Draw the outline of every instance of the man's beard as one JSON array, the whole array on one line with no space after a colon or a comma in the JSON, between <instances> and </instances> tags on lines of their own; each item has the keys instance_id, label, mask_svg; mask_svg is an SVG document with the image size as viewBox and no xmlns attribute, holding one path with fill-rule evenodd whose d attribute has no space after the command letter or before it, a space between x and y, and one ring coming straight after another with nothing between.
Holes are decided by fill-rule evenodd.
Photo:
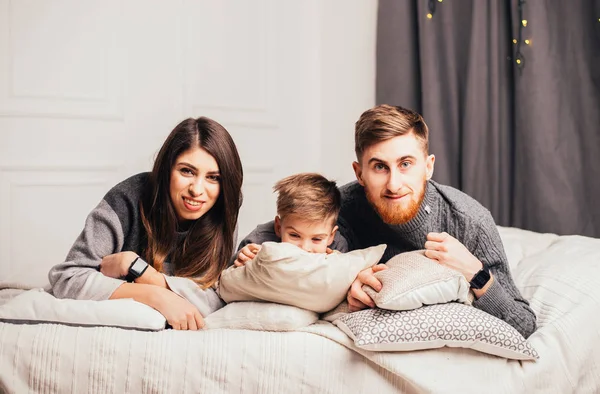
<instances>
[{"instance_id":1,"label":"man's beard","mask_svg":"<svg viewBox=\"0 0 600 394\"><path fill-rule=\"evenodd\" d=\"M407 208L401 208L400 204L394 203L381 196L373 196L365 187L366 196L369 202L373 207L384 222L390 225L398 225L407 223L415 217L418 213L425 196L426 185L427 181L425 179L420 195L415 199L412 197Z\"/></svg>"}]
</instances>

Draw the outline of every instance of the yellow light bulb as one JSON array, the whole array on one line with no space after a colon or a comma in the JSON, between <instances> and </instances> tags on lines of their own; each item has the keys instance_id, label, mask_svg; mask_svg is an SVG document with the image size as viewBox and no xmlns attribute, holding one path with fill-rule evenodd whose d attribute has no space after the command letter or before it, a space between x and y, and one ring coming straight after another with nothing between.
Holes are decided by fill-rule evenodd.
<instances>
[{"instance_id":1,"label":"yellow light bulb","mask_svg":"<svg viewBox=\"0 0 600 394\"><path fill-rule=\"evenodd\" d=\"M531 41L529 39L525 39L524 41L526 45L530 45Z\"/></svg>"},{"instance_id":2,"label":"yellow light bulb","mask_svg":"<svg viewBox=\"0 0 600 394\"><path fill-rule=\"evenodd\" d=\"M518 40L517 42L517 39L513 39L513 43L516 44L517 44Z\"/></svg>"},{"instance_id":3,"label":"yellow light bulb","mask_svg":"<svg viewBox=\"0 0 600 394\"><path fill-rule=\"evenodd\" d=\"M437 0L441 3L443 0Z\"/></svg>"},{"instance_id":4,"label":"yellow light bulb","mask_svg":"<svg viewBox=\"0 0 600 394\"><path fill-rule=\"evenodd\" d=\"M527 20L523 19L525 20L522 20L522 24L525 28L527 25Z\"/></svg>"},{"instance_id":5,"label":"yellow light bulb","mask_svg":"<svg viewBox=\"0 0 600 394\"><path fill-rule=\"evenodd\" d=\"M427 16L428 19L432 19L433 15L430 13L428 13Z\"/></svg>"},{"instance_id":6,"label":"yellow light bulb","mask_svg":"<svg viewBox=\"0 0 600 394\"><path fill-rule=\"evenodd\" d=\"M519 59L517 59L516 62L517 64L521 64L521 60Z\"/></svg>"}]
</instances>

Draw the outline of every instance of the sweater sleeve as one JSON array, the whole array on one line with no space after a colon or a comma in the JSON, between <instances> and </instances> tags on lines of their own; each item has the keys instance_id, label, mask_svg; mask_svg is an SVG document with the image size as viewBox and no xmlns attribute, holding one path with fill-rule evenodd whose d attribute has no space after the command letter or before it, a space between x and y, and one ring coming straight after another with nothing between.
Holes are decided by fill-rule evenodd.
<instances>
[{"instance_id":1,"label":"sweater sleeve","mask_svg":"<svg viewBox=\"0 0 600 394\"><path fill-rule=\"evenodd\" d=\"M117 288L121 285L124 281L105 276L98 271L98 267L103 257L121 251L124 241L123 230L118 216L106 201L102 200L99 204L87 217L84 228L67 255L66 261L53 267L49 272L48 276L52 289L52 293L58 298L66 298L90 300L107 300Z\"/></svg>"},{"instance_id":2,"label":"sweater sleeve","mask_svg":"<svg viewBox=\"0 0 600 394\"><path fill-rule=\"evenodd\" d=\"M527 300L522 297L513 280L500 236L489 211L476 231L478 235L473 254L484 264L489 268L495 280L483 296L476 300L473 305L478 308L505 321L527 338L536 330L536 317Z\"/></svg>"},{"instance_id":3,"label":"sweater sleeve","mask_svg":"<svg viewBox=\"0 0 600 394\"><path fill-rule=\"evenodd\" d=\"M192 280L187 278L164 275L166 281L170 289L175 293L184 298L194 305L199 311L203 317L205 317L223 307L225 304L217 294L213 288L203 289Z\"/></svg>"}]
</instances>

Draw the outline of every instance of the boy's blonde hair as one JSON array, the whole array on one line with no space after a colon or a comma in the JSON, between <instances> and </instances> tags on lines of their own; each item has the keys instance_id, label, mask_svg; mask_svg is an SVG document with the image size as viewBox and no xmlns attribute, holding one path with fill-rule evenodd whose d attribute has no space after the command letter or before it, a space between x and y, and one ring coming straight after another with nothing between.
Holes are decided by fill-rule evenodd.
<instances>
[{"instance_id":1,"label":"boy's blonde hair","mask_svg":"<svg viewBox=\"0 0 600 394\"><path fill-rule=\"evenodd\" d=\"M277 213L281 219L292 214L300 216L305 219L313 221L331 219L336 223L341 207L341 195L335 181L331 181L319 174L315 173L302 173L289 176L277 182L273 188L274 192L278 193L277 202Z\"/></svg>"}]
</instances>

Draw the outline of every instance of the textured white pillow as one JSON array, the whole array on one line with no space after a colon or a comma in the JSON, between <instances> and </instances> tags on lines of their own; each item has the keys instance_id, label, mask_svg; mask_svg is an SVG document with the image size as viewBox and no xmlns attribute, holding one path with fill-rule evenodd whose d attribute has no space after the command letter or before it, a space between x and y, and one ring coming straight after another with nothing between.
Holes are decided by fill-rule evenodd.
<instances>
[{"instance_id":1,"label":"textured white pillow","mask_svg":"<svg viewBox=\"0 0 600 394\"><path fill-rule=\"evenodd\" d=\"M357 347L373 351L408 351L437 348L445 346L469 348L482 352L510 359L525 360L534 360L538 358L538 354L517 330L505 322L474 307L458 303L447 303L427 306L407 311L389 311L376 308L343 315L333 322L352 339Z\"/></svg>"},{"instance_id":2,"label":"textured white pillow","mask_svg":"<svg viewBox=\"0 0 600 394\"><path fill-rule=\"evenodd\" d=\"M231 267L223 272L219 284L219 294L225 302L242 301L269 301L294 306L316 312L324 312L333 308L344 300L350 286L360 271L377 263L385 251L386 245L380 245L347 253L317 254L307 252L289 243L266 242L254 259L248 262L242 267Z\"/></svg>"},{"instance_id":3,"label":"textured white pillow","mask_svg":"<svg viewBox=\"0 0 600 394\"><path fill-rule=\"evenodd\" d=\"M166 321L164 316L150 306L137 302L132 299L123 299L99 301L64 299L58 299L40 289L32 289L13 298L0 307L0 321L19 324L33 324L48 323L63 324L75 326L106 326L154 331L165 329Z\"/></svg>"},{"instance_id":4,"label":"textured white pillow","mask_svg":"<svg viewBox=\"0 0 600 394\"><path fill-rule=\"evenodd\" d=\"M387 262L388 269L374 274L382 283L382 290L378 293L368 285L363 286L363 290L370 296L379 308L391 310L406 310L415 309L425 305L430 305L456 301L470 305L472 300L469 296L470 286L462 274L457 271L442 265L433 260L426 257L423 250L399 254Z\"/></svg>"},{"instance_id":5,"label":"textured white pillow","mask_svg":"<svg viewBox=\"0 0 600 394\"><path fill-rule=\"evenodd\" d=\"M268 302L249 302L234 302L211 314L205 318L206 329L215 329L219 328L270 331L291 331L308 326L314 323L318 320L318 314L314 312L292 306Z\"/></svg>"}]
</instances>

